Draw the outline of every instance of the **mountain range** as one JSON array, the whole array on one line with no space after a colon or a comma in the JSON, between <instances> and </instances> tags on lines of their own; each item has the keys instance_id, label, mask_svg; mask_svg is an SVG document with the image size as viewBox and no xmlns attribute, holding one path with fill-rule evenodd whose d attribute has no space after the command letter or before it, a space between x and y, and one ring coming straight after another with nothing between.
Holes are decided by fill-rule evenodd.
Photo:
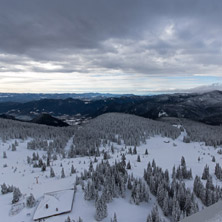
<instances>
[{"instance_id":1,"label":"mountain range","mask_svg":"<svg viewBox=\"0 0 222 222\"><path fill-rule=\"evenodd\" d=\"M157 119L164 116L186 118L214 125L218 125L222 124L222 91L210 91L212 92L200 93L189 93L167 94L151 96L131 96L113 97L94 100L83 100L70 98L64 99L43 99L26 102L4 102L0 103L0 113L14 116L16 117L27 116L32 119L41 114L46 113L56 117L63 116L81 116L93 118L102 114L110 112L114 112L127 113L153 119Z\"/></svg>"},{"instance_id":2,"label":"mountain range","mask_svg":"<svg viewBox=\"0 0 222 222\"><path fill-rule=\"evenodd\" d=\"M36 100L45 99L64 99L69 98L85 100L96 100L113 97L120 97L124 95L120 94L102 93L47 93L49 94L43 93L0 93L0 102L28 102ZM132 96L132 94L126 94L123 96Z\"/></svg>"}]
</instances>

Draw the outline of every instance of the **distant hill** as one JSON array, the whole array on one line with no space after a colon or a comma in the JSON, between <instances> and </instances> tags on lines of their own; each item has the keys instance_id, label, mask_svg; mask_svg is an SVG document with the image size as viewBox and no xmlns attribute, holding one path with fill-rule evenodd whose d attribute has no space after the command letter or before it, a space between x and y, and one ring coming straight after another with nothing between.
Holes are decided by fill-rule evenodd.
<instances>
[{"instance_id":1,"label":"distant hill","mask_svg":"<svg viewBox=\"0 0 222 222\"><path fill-rule=\"evenodd\" d=\"M16 120L22 122L29 122L39 124L51 126L62 127L69 126L69 125L61 120L51 116L51 115L43 113L44 114L41 114L30 121L27 121L15 118L14 116L6 114L0 114L0 118L5 119Z\"/></svg>"},{"instance_id":2,"label":"distant hill","mask_svg":"<svg viewBox=\"0 0 222 222\"><path fill-rule=\"evenodd\" d=\"M64 122L63 121L51 116L52 115L46 114L42 114L32 120L30 122L34 123L47 125L52 126L56 126L61 127L68 126L68 124Z\"/></svg>"},{"instance_id":3,"label":"distant hill","mask_svg":"<svg viewBox=\"0 0 222 222\"><path fill-rule=\"evenodd\" d=\"M0 118L4 119L8 119L15 120L17 119L13 116L5 114L0 114Z\"/></svg>"}]
</instances>

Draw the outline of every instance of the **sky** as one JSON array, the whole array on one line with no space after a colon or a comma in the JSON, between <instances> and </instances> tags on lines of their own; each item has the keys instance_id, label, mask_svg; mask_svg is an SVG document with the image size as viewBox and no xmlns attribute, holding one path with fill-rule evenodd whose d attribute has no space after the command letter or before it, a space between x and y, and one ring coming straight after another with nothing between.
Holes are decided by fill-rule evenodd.
<instances>
[{"instance_id":1,"label":"sky","mask_svg":"<svg viewBox=\"0 0 222 222\"><path fill-rule=\"evenodd\" d=\"M100 92L145 94L149 92L161 92L171 90L191 88L214 83L222 83L222 0L216 0L74 0L0 0L0 92L7 92L79 92Z\"/></svg>"}]
</instances>

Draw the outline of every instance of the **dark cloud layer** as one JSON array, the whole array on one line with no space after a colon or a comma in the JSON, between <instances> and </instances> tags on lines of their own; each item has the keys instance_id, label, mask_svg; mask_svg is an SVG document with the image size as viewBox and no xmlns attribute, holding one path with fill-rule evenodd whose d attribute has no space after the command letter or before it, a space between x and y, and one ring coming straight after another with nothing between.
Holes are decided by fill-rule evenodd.
<instances>
[{"instance_id":1,"label":"dark cloud layer","mask_svg":"<svg viewBox=\"0 0 222 222\"><path fill-rule=\"evenodd\" d=\"M122 75L162 75L166 76L203 74L220 76L222 72L222 22L222 1L218 0L128 0L40 0L36 1L24 0L0 0L0 73L4 72L57 73L102 73L106 74L116 72Z\"/></svg>"}]
</instances>

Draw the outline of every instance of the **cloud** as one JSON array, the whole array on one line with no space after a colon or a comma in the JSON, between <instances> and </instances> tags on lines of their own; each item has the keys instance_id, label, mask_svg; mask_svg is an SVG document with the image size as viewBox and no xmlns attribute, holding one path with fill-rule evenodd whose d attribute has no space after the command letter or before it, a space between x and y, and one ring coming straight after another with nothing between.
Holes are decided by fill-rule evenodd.
<instances>
[{"instance_id":1,"label":"cloud","mask_svg":"<svg viewBox=\"0 0 222 222\"><path fill-rule=\"evenodd\" d=\"M35 80L36 76L44 76L52 81L60 76L68 76L73 85L78 75L78 84L82 85L81 90L87 90L91 83L95 86L95 75L99 76L96 82L102 82L109 76L109 83L105 87L115 90L126 90L128 86L130 91L134 91L138 88L145 88L144 82L152 84L146 88L158 88L158 81L167 77L184 76L188 77L197 76L214 76L219 78L222 74L222 42L221 38L222 34L221 19L222 2L217 0L189 0L185 1L179 0L144 0L138 1L132 0L110 1L98 0L94 1L88 0L68 0L64 2L57 0L40 0L36 1L24 0L2 0L0 4L0 77L7 74L11 79L16 78L9 73L19 76L23 73L29 77L31 82ZM44 86L55 90L63 87L55 84L51 86L47 80ZM156 78L156 82L149 82L150 78ZM63 90L67 87L66 82L62 81L64 85ZM85 86L84 81L90 83ZM91 86L92 91L97 89ZM117 80L122 82L116 84ZM177 86L172 84L171 88ZM115 84L116 88L111 86ZM3 87L1 81L0 86Z\"/></svg>"}]
</instances>

